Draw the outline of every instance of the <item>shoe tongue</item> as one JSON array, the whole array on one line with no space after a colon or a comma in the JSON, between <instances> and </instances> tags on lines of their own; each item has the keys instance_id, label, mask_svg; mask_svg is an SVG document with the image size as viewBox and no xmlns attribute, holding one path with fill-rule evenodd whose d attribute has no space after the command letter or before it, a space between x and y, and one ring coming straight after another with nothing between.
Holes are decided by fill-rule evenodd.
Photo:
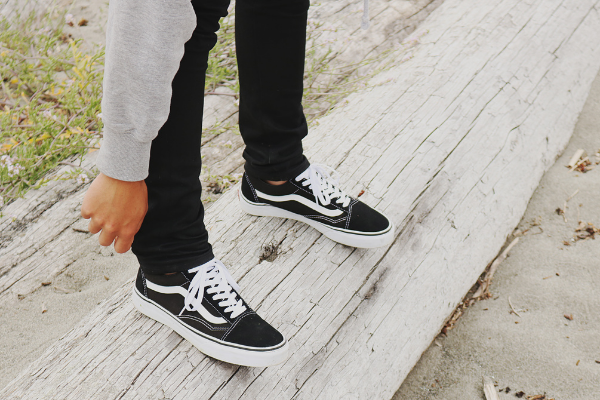
<instances>
[{"instance_id":1,"label":"shoe tongue","mask_svg":"<svg viewBox=\"0 0 600 400\"><path fill-rule=\"evenodd\" d=\"M196 273L191 273L187 271L181 273L186 277L188 281L188 285L186 285L186 288L193 279L195 277Z\"/></svg>"},{"instance_id":2,"label":"shoe tongue","mask_svg":"<svg viewBox=\"0 0 600 400\"><path fill-rule=\"evenodd\" d=\"M305 180L310 178L310 165L308 168L298 175L295 179L295 180L300 181Z\"/></svg>"}]
</instances>

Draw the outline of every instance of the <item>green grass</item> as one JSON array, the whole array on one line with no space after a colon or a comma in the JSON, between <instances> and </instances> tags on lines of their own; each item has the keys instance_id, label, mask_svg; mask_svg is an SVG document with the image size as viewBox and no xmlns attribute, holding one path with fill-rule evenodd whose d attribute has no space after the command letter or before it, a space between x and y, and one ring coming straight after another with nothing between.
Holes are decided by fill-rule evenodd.
<instances>
[{"instance_id":1,"label":"green grass","mask_svg":"<svg viewBox=\"0 0 600 400\"><path fill-rule=\"evenodd\" d=\"M31 15L27 17L19 16L12 19L10 24L6 19L0 20L0 206L24 194L28 189L38 187L48 181L48 173L56 168L60 163L76 166L77 160L98 149L98 141L102 137L101 104L104 61L104 49L85 50L81 40L75 40L63 32L61 23L65 17L52 19L49 15L38 17ZM227 18L223 21L218 43L211 53L206 82L207 91L213 91L220 85L228 86L239 93L235 55L233 21ZM59 178L75 177L85 182L93 177L91 173L75 168L73 172ZM217 134L223 131L223 127L215 127L209 132Z\"/></svg>"},{"instance_id":2,"label":"green grass","mask_svg":"<svg viewBox=\"0 0 600 400\"><path fill-rule=\"evenodd\" d=\"M218 86L225 86L233 90L235 94L239 94L239 85L237 65L235 50L235 34L234 27L233 12L230 10L230 16L220 19L220 29L218 33L218 39L216 44L209 54L205 88L207 93L214 93Z\"/></svg>"},{"instance_id":3,"label":"green grass","mask_svg":"<svg viewBox=\"0 0 600 400\"><path fill-rule=\"evenodd\" d=\"M101 131L100 108L103 61L103 50L88 53L81 49L81 43L64 34L59 26L53 25L49 17L38 18L31 16L17 19L11 25L5 20L0 20L0 195L4 203L21 195L29 189L44 183L47 172L55 168L59 163L68 159L79 158L93 150Z\"/></svg>"}]
</instances>

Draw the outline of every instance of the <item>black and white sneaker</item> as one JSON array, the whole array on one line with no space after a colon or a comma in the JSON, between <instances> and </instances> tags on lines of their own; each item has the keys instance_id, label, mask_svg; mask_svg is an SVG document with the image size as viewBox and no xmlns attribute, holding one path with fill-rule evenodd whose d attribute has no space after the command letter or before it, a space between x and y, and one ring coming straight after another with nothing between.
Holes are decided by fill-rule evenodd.
<instances>
[{"instance_id":1,"label":"black and white sneaker","mask_svg":"<svg viewBox=\"0 0 600 400\"><path fill-rule=\"evenodd\" d=\"M352 247L369 248L384 246L390 244L394 238L394 225L388 218L360 201L349 196L337 187L337 183L322 166L312 165L297 177L281 185L271 185L263 181L244 174L239 194L240 204L243 211L253 215L282 217L301 221L311 226L332 240Z\"/></svg>"},{"instance_id":2,"label":"black and white sneaker","mask_svg":"<svg viewBox=\"0 0 600 400\"><path fill-rule=\"evenodd\" d=\"M239 288L222 263L216 259L184 272L167 275L145 275L140 268L132 296L135 307L145 315L168 326L208 356L233 364L258 367L263 367L281 363L287 358L288 346L286 339L275 329L255 313L238 294Z\"/></svg>"}]
</instances>

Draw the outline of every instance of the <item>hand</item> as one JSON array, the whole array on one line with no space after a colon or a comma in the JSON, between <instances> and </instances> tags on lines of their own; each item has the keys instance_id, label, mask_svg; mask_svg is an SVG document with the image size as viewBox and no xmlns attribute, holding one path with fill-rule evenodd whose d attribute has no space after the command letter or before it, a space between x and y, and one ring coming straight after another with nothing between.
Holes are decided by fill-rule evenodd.
<instances>
[{"instance_id":1,"label":"hand","mask_svg":"<svg viewBox=\"0 0 600 400\"><path fill-rule=\"evenodd\" d=\"M116 253L124 253L130 249L135 235L140 228L148 208L148 196L145 181L130 182L117 180L100 173L92 183L85 195L81 209L81 215L86 219L91 218L88 228L90 232L94 234L100 232L99 243L103 246L110 246L113 242Z\"/></svg>"}]
</instances>

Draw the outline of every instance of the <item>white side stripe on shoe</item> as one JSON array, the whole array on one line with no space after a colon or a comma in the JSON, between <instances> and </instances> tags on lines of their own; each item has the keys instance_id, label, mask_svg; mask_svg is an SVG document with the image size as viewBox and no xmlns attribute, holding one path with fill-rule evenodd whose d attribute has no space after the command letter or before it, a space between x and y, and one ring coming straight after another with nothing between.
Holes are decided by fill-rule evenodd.
<instances>
[{"instance_id":1,"label":"white side stripe on shoe","mask_svg":"<svg viewBox=\"0 0 600 400\"><path fill-rule=\"evenodd\" d=\"M147 280L146 283L148 288L156 292L167 294L180 294L185 298L189 292L181 286L161 286L153 283ZM211 323L216 324L223 324L227 322L226 320L220 317L216 317L209 312L205 307L198 303L196 310L204 319Z\"/></svg>"},{"instance_id":2,"label":"white side stripe on shoe","mask_svg":"<svg viewBox=\"0 0 600 400\"><path fill-rule=\"evenodd\" d=\"M260 197L270 201L279 202L292 201L296 201L306 206L323 215L330 217L335 217L344 213L340 209L332 210L328 209L299 195L293 194L286 195L280 196L272 196L261 192L256 189L256 194Z\"/></svg>"}]
</instances>

